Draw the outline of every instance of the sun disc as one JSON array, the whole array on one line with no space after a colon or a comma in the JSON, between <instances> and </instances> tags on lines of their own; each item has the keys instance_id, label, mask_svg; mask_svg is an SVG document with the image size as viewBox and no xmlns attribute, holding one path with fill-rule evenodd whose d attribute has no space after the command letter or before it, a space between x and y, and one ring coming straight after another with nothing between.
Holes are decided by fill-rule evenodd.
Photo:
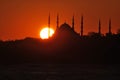
<instances>
[{"instance_id":1,"label":"sun disc","mask_svg":"<svg viewBox=\"0 0 120 80\"><path fill-rule=\"evenodd\" d=\"M43 28L40 32L40 38L43 39L47 39L53 35L54 33L54 31L51 27L50 30L47 26L46 28Z\"/></svg>"}]
</instances>

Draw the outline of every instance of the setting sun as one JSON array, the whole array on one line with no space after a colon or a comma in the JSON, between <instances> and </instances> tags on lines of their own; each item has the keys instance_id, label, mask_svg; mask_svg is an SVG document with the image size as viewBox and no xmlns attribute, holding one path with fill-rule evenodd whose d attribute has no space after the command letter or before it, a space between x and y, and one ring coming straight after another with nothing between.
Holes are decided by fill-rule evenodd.
<instances>
[{"instance_id":1,"label":"setting sun","mask_svg":"<svg viewBox=\"0 0 120 80\"><path fill-rule=\"evenodd\" d=\"M43 28L40 32L40 38L43 39L47 39L53 35L54 33L54 31L51 27L50 29L47 27L45 28ZM50 30L50 34L49 35L49 30Z\"/></svg>"}]
</instances>

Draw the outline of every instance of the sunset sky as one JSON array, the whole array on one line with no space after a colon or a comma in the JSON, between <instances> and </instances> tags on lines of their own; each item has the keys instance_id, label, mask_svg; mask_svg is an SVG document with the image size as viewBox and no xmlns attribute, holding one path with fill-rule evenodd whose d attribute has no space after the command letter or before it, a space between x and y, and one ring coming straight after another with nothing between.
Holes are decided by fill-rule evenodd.
<instances>
[{"instance_id":1,"label":"sunset sky","mask_svg":"<svg viewBox=\"0 0 120 80\"><path fill-rule=\"evenodd\" d=\"M71 25L71 20L74 13L75 16L75 29L79 34L80 28L80 22L81 14L85 15L84 16L84 33L86 34L89 32L97 32L98 27L98 23L99 17L101 20L102 32L104 33L108 32L108 22L110 17L112 21L112 32L116 33L117 29L120 29L120 0L0 0L0 40L9 40L22 39L26 37L32 37L39 38L39 33L42 28L48 25L48 16L50 12L51 18L51 26L54 30L56 27L56 17L58 12L59 14L60 20L60 24L64 23L65 21L69 24Z\"/></svg>"}]
</instances>

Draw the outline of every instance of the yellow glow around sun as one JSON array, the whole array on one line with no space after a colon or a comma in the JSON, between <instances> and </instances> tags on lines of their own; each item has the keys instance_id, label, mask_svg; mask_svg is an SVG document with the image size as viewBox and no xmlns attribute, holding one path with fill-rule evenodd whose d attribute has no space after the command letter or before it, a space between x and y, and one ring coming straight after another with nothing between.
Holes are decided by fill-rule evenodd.
<instances>
[{"instance_id":1,"label":"yellow glow around sun","mask_svg":"<svg viewBox=\"0 0 120 80\"><path fill-rule=\"evenodd\" d=\"M40 38L43 39L47 39L53 35L54 33L54 31L51 27L50 29L47 27L45 28L43 28L40 32ZM48 34L49 32L50 31L50 34Z\"/></svg>"}]
</instances>

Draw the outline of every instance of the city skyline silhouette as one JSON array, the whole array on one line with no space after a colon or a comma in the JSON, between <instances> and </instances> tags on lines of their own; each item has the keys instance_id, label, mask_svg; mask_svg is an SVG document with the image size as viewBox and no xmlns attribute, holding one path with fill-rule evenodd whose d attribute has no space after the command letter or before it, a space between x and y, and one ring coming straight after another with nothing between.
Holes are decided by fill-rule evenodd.
<instances>
[{"instance_id":1,"label":"city skyline silhouette","mask_svg":"<svg viewBox=\"0 0 120 80\"><path fill-rule=\"evenodd\" d=\"M13 40L4 41L0 41L0 59L1 75L0 75L2 80L11 79L20 79L24 80L28 79L28 78L33 80L38 79L42 80L49 79L55 79L70 80L83 79L83 76L88 77L86 80L93 78L96 80L101 79L116 79L116 76L117 75L119 76L119 68L120 60L119 56L120 50L120 32L116 33L118 34L113 34L112 32L111 19L109 22L108 28L108 32L106 35L102 35L101 28L101 22L99 19L98 24L98 32L92 32L88 34L90 35L84 35L84 25L82 20L81 23L82 26L80 26L82 30L79 31L82 33L78 33L74 30L75 28L74 23L74 17L73 17L72 21L72 25L71 27L68 23L64 23L59 26L59 19L57 19L56 31L52 37L49 37L49 39L43 40L39 38L27 37L23 39ZM51 28L49 19L48 17L48 22L49 28ZM114 77L113 73L117 74L115 75ZM98 75L98 77L97 77L93 75ZM109 75L113 75L111 76L107 76Z\"/></svg>"},{"instance_id":2,"label":"city skyline silhouette","mask_svg":"<svg viewBox=\"0 0 120 80\"><path fill-rule=\"evenodd\" d=\"M101 30L105 35L106 31L107 33L109 20L111 17L112 23L112 32L115 33L116 33L120 26L119 22L120 20L119 14L120 14L119 8L119 4L120 2L117 0L111 1L113 0L107 1L109 0L100 1L102 0L93 1L85 0L87 1L79 0L68 0L70 1L64 0L55 0L51 1L47 0L43 1L33 0L28 1L26 0L20 0L4 1L2 0L1 3L0 7L1 11L0 12L1 12L0 17L1 15L0 22L0 39L3 40L9 40L22 39L26 37L32 37L39 38L39 31L46 26L48 26L48 21L47 23L48 17L49 12L51 16L51 27L54 29L56 29L56 17L58 13L59 15L59 24L63 24L66 21L69 25L73 24L71 22L71 20L74 14L75 26L75 31L78 32L80 31L80 20L82 13L84 16L84 25L85 29L84 34L87 35L87 33L92 32L90 31L94 32L98 30L97 25L98 27L98 21L100 18L101 22Z\"/></svg>"},{"instance_id":3,"label":"city skyline silhouette","mask_svg":"<svg viewBox=\"0 0 120 80\"><path fill-rule=\"evenodd\" d=\"M120 9L119 11L120 5L120 0L0 0L0 80L120 80Z\"/></svg>"},{"instance_id":4,"label":"city skyline silhouette","mask_svg":"<svg viewBox=\"0 0 120 80\"><path fill-rule=\"evenodd\" d=\"M120 50L119 49L120 42L119 44L120 37L120 33L116 34L112 34L111 30L110 31L111 27L111 20L108 28L109 28L108 31L109 31L104 37L102 34L98 34L101 33L100 30L98 30L98 32L99 33L92 32L87 35L87 36L82 33L82 35L77 33L73 28L74 25L70 26L69 24L65 23L64 23L58 27L56 26L57 29L56 30L55 34L51 37L49 39L43 40L39 38L34 38L26 37L28 38L12 41L14 40L6 41L0 41L1 64L14 64L38 63L38 64L45 63L58 63L56 64L63 63L72 63L82 64L80 63L89 64L111 64L109 65L115 64L119 64L119 54L118 54ZM50 26L49 21L50 19L48 17L48 23ZM99 24L98 29L99 29L100 26L100 21ZM85 27L81 26L82 28L83 29ZM81 23L83 26L83 21ZM85 32L83 30L81 32ZM12 58L11 60L9 59ZM59 23L58 21L57 23ZM7 61L6 59L7 57Z\"/></svg>"},{"instance_id":5,"label":"city skyline silhouette","mask_svg":"<svg viewBox=\"0 0 120 80\"><path fill-rule=\"evenodd\" d=\"M103 28L102 23L100 22L102 22L100 18L98 20L98 26L95 27L97 28L96 31L91 31L86 33L88 34L84 33L86 32L86 29L84 28L88 27L83 25L85 25L84 16L85 15L81 15L80 24L79 22L80 26L75 26L76 24L74 17L75 18L74 14L73 17L71 19L71 24L69 24L71 28L77 33L81 35L79 36L84 36L82 35L87 36L90 34L88 33L98 33L99 35L106 36L108 34L112 34L110 35L117 34L118 34L119 30L119 28L115 31L117 32L113 32L114 25L113 27L112 24L112 20L110 17L108 20L108 26L106 26L107 30L105 30L107 32L103 33L104 30L101 28ZM62 23L63 24L60 24L60 19L59 14L57 14L56 21L56 27L54 29L55 32L59 27L60 25L64 24ZM48 21L48 26L43 27L43 28L48 27L49 28L53 28L53 26L51 26L51 21L52 23L50 14L49 12ZM77 31L76 32L76 27L79 27L79 30ZM23 39L27 37L32 37L30 36L26 36L23 38L19 38L22 39ZM48 29L49 33L48 31L49 34L47 35L50 35L50 31ZM16 39L9 39L12 40L18 40ZM68 24L66 21L64 23L66 23ZM36 38L38 37L34 37L32 38ZM7 41L6 39L5 41Z\"/></svg>"}]
</instances>

